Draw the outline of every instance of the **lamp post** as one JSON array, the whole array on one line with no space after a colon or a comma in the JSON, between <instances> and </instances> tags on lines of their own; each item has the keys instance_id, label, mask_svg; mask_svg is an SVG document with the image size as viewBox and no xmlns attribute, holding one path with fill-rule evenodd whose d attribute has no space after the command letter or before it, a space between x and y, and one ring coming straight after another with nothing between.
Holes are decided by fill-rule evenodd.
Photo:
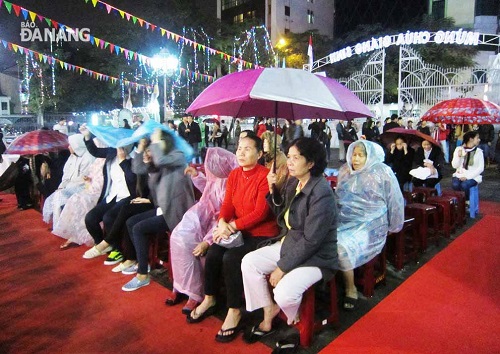
<instances>
[{"instance_id":1,"label":"lamp post","mask_svg":"<svg viewBox=\"0 0 500 354\"><path fill-rule=\"evenodd\" d=\"M156 72L158 76L163 76L163 102L164 120L166 120L167 114L167 76L171 77L177 69L178 65L178 60L175 56L169 55L165 49L162 49L158 54L153 57L151 63L153 68Z\"/></svg>"}]
</instances>

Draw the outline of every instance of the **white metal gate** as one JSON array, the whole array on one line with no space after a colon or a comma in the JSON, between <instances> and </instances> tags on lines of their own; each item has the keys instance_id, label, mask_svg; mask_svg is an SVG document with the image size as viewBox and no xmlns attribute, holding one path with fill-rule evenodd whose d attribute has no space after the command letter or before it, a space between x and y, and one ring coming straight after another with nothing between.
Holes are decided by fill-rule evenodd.
<instances>
[{"instance_id":1,"label":"white metal gate","mask_svg":"<svg viewBox=\"0 0 500 354\"><path fill-rule=\"evenodd\" d=\"M359 97L362 102L369 107L376 117L381 115L383 109L384 87L385 61L385 50L381 49L372 54L364 65L363 69L354 73L347 78L339 78L337 80L348 88Z\"/></svg>"},{"instance_id":2,"label":"white metal gate","mask_svg":"<svg viewBox=\"0 0 500 354\"><path fill-rule=\"evenodd\" d=\"M399 115L405 118L419 117L435 104L440 101L460 97L476 97L489 100L496 103L500 102L500 55L497 55L494 63L487 67L473 67L448 69L425 63L415 50L407 46L400 46L399 65L398 102Z\"/></svg>"}]
</instances>

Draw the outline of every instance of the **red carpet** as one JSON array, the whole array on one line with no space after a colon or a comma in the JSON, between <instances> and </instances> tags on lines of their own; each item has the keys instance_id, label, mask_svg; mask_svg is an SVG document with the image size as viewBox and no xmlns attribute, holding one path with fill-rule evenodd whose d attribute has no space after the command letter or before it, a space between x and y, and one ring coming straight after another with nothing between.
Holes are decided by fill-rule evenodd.
<instances>
[{"instance_id":1,"label":"red carpet","mask_svg":"<svg viewBox=\"0 0 500 354\"><path fill-rule=\"evenodd\" d=\"M480 214L485 215L490 215L499 216L500 218L500 203L498 203L490 201L480 201Z\"/></svg>"},{"instance_id":2,"label":"red carpet","mask_svg":"<svg viewBox=\"0 0 500 354\"><path fill-rule=\"evenodd\" d=\"M200 324L188 325L180 307L166 307L163 302L169 291L155 282L148 286L135 292L125 293L120 288L132 277L110 272L112 267L102 265L103 259L85 260L81 257L86 247L75 248L64 251L57 249L63 241L46 230L47 226L41 220L41 214L33 210L17 211L14 196L2 194L0 205L0 282L1 286L0 303L0 353L32 353L36 352L53 353L200 353L269 353L269 348L260 343L247 345L239 338L231 344L218 344L213 338L222 324L218 318L209 318Z\"/></svg>"},{"instance_id":3,"label":"red carpet","mask_svg":"<svg viewBox=\"0 0 500 354\"><path fill-rule=\"evenodd\" d=\"M500 217L487 215L479 221L426 264L380 303L324 349L321 353L500 353L500 291L498 275L500 264L499 230Z\"/></svg>"}]
</instances>

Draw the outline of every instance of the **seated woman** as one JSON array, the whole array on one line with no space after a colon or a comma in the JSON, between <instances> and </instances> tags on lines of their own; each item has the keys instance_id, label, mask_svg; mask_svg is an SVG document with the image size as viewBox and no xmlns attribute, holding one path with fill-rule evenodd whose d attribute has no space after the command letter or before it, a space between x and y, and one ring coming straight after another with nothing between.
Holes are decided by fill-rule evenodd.
<instances>
[{"instance_id":1,"label":"seated woman","mask_svg":"<svg viewBox=\"0 0 500 354\"><path fill-rule=\"evenodd\" d=\"M58 189L45 200L43 208L43 218L44 222L49 223L53 218L53 228L57 225L61 211L70 196L83 190L85 181L84 178L88 173L90 167L95 159L88 151L83 139L83 135L79 134L75 134L68 137L69 145L69 150L71 154L64 166L62 180L58 187Z\"/></svg>"},{"instance_id":2,"label":"seated woman","mask_svg":"<svg viewBox=\"0 0 500 354\"><path fill-rule=\"evenodd\" d=\"M268 191L267 179L268 169L258 164L258 160L262 155L262 140L255 136L250 135L240 139L236 155L240 167L231 172L227 183L225 197L221 208L218 222L213 234L213 243L208 249L205 267L205 296L201 304L192 311L187 317L188 323L198 323L215 312L216 304L216 295L219 288L219 280L224 277L227 299L228 312L220 331L216 336L216 340L220 342L228 342L234 340L241 329L241 312L243 288L241 269L241 259L248 253L256 249L259 243L277 235L278 229L274 216L266 202L266 195ZM226 248L218 243L240 230L243 236L243 245L232 248Z\"/></svg>"},{"instance_id":3,"label":"seated woman","mask_svg":"<svg viewBox=\"0 0 500 354\"><path fill-rule=\"evenodd\" d=\"M452 180L452 189L457 190L464 191L466 195L466 200L469 200L470 188L477 185L482 182L482 177L481 175L484 170L484 164L483 151L478 148L480 140L478 131L470 131L465 133L463 139L463 144L455 149L452 161L452 167L456 169L456 171L453 175Z\"/></svg>"},{"instance_id":4,"label":"seated woman","mask_svg":"<svg viewBox=\"0 0 500 354\"><path fill-rule=\"evenodd\" d=\"M149 236L164 233L175 228L182 218L184 214L195 202L192 182L184 173L186 166L186 158L183 152L175 148L175 140L172 133L157 129L151 136L151 160L149 169L150 173L148 183L150 194L154 204L157 208L132 216L126 221L127 229L135 250L138 264L137 275L122 287L122 291L133 291L149 284L148 265ZM136 159L133 163L140 163L141 159Z\"/></svg>"},{"instance_id":5,"label":"seated woman","mask_svg":"<svg viewBox=\"0 0 500 354\"><path fill-rule=\"evenodd\" d=\"M264 308L264 320L244 334L244 339L249 343L253 343L273 331L272 322L282 309L287 317L288 325L298 322L298 312L302 299L303 292L321 279L330 280L338 267L337 244L337 212L335 196L329 184L322 174L327 165L325 148L318 140L310 138L299 138L291 143L287 153L287 163L290 177L284 193L284 204L279 210L278 223L281 229L279 236L273 240L277 242L249 253L243 259L241 266L245 293L246 307L248 311ZM277 182L277 175L270 172L268 176L269 189L272 194L272 184ZM274 301L270 291L266 275L270 275L269 282L274 288Z\"/></svg>"},{"instance_id":6,"label":"seated woman","mask_svg":"<svg viewBox=\"0 0 500 354\"><path fill-rule=\"evenodd\" d=\"M384 157L384 151L377 143L361 140L350 145L347 152L347 163L340 168L336 192L339 198L340 209L339 216L339 225L337 230L339 262L340 269L344 274L346 296L343 305L344 310L354 310L358 296L354 280L353 269L365 264L379 254L385 244L387 232L397 232L402 228L404 221L404 200L397 180L391 169L383 163Z\"/></svg>"},{"instance_id":7,"label":"seated woman","mask_svg":"<svg viewBox=\"0 0 500 354\"><path fill-rule=\"evenodd\" d=\"M94 241L85 226L85 216L90 210L96 206L100 194L103 187L104 178L102 171L105 161L103 158L97 158L90 166L88 175L84 177L85 183L84 190L72 195L67 201L60 215L59 222L54 225L52 233L57 236L68 240L59 247L63 250L75 245L78 246L85 244L92 247Z\"/></svg>"},{"instance_id":8,"label":"seated woman","mask_svg":"<svg viewBox=\"0 0 500 354\"><path fill-rule=\"evenodd\" d=\"M221 148L208 148L204 164L205 174L198 172L194 167L187 167L185 173L190 175L196 188L202 192L200 200L185 213L181 221L173 231L170 237L170 249L173 278L173 298L167 299L166 305L174 305L180 302L181 298L180 294L185 294L189 296L189 300L181 311L187 315L203 300L203 262L201 257L205 255L209 247L213 242L212 235L215 228L226 189L226 184L229 174L233 169L238 167L236 156L232 153Z\"/></svg>"},{"instance_id":9,"label":"seated woman","mask_svg":"<svg viewBox=\"0 0 500 354\"><path fill-rule=\"evenodd\" d=\"M403 187L405 183L411 181L411 176L408 172L411 170L414 156L414 150L408 146L405 138L401 135L396 137L395 141L391 145L389 150L386 155L386 162L392 169L398 181L401 190L403 191Z\"/></svg>"},{"instance_id":10,"label":"seated woman","mask_svg":"<svg viewBox=\"0 0 500 354\"><path fill-rule=\"evenodd\" d=\"M444 156L440 147L435 146L430 142L426 140L422 140L422 146L418 148L414 156L413 167L419 167L428 168L430 173L424 180L416 177L411 178L414 186L419 187L423 186L433 188L442 178L442 168L444 164Z\"/></svg>"},{"instance_id":11,"label":"seated woman","mask_svg":"<svg viewBox=\"0 0 500 354\"><path fill-rule=\"evenodd\" d=\"M122 206L117 214L110 230L107 231L103 240L94 247L101 253L110 246L114 249L110 255L110 259L104 262L105 265L110 265L121 263L112 269L112 272L121 272L124 274L135 274L136 254L134 247L127 232L126 223L129 218L133 216L155 208L150 199L148 199L149 189L147 188L148 172L146 165L151 162L151 155L149 149L150 139L141 139L132 162L131 171L137 175L137 182L136 191L137 197Z\"/></svg>"}]
</instances>

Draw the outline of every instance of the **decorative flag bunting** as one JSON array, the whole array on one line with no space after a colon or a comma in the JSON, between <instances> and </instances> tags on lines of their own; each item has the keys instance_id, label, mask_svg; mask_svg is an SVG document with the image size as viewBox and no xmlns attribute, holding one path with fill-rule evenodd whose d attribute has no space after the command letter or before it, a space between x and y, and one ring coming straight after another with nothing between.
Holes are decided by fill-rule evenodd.
<instances>
[{"instance_id":1,"label":"decorative flag bunting","mask_svg":"<svg viewBox=\"0 0 500 354\"><path fill-rule=\"evenodd\" d=\"M110 53L114 52L118 55L123 54L126 59L138 61L139 63L151 66L152 58L141 54L131 50L120 47L112 43L88 34L90 43L97 48L103 50L110 47ZM12 13L11 9L14 8L17 18L22 11L25 20L27 20L27 16L23 13L30 13L30 17L33 22L35 17L41 22L44 20L48 25L57 29L60 28L66 30L74 30L73 28L39 14L28 10L22 7L6 1L0 0L0 10L2 7L2 1L10 15ZM203 82L207 82L209 83L214 81L214 77L209 75L198 73L196 71L196 78L201 78ZM192 72L188 69L180 68L181 73L186 72Z\"/></svg>"},{"instance_id":2,"label":"decorative flag bunting","mask_svg":"<svg viewBox=\"0 0 500 354\"><path fill-rule=\"evenodd\" d=\"M100 73L92 70L88 69L62 61L54 57L40 53L7 41L0 38L0 41L7 50L22 54L26 54L36 58L41 62L52 64L52 62L56 62L64 69L70 71L74 71L78 70L81 75L84 71L89 76L95 79L108 81L109 80L114 83L119 80L118 78ZM124 79L123 81L126 86L139 87L150 87L150 85L141 84ZM195 75L201 76L201 74L194 73L182 68L179 69L182 76L188 76L194 79Z\"/></svg>"},{"instance_id":3,"label":"decorative flag bunting","mask_svg":"<svg viewBox=\"0 0 500 354\"><path fill-rule=\"evenodd\" d=\"M36 59L41 62L52 64L54 62L59 64L61 68L70 71L78 71L79 74L85 73L89 76L100 81L107 81L111 80L112 83L115 83L120 80L118 78L107 75L88 69L62 61L54 57L37 52L13 43L7 41L0 38L0 41L5 48L16 53L25 54ZM139 84L128 80L123 80L125 85L133 87L146 88L150 85Z\"/></svg>"},{"instance_id":4,"label":"decorative flag bunting","mask_svg":"<svg viewBox=\"0 0 500 354\"><path fill-rule=\"evenodd\" d=\"M220 54L221 58L227 61L232 62L242 62L243 66L247 68L261 68L256 64L254 64L237 57L235 57L225 53L196 42L148 22L143 19L128 13L111 5L110 5L103 1L97 0L91 0L94 7L96 7L98 3L102 4L106 9L110 8L114 12L119 14L123 20L123 14L129 22L131 17L134 24L139 23L142 28L144 23L146 28L151 28L152 32L157 28L159 29L162 36L166 35L167 39L172 39L177 42L181 39L188 43L192 42L194 47L198 46L208 53L213 55ZM87 4L89 0L85 0ZM108 11L108 15L112 12Z\"/></svg>"}]
</instances>

